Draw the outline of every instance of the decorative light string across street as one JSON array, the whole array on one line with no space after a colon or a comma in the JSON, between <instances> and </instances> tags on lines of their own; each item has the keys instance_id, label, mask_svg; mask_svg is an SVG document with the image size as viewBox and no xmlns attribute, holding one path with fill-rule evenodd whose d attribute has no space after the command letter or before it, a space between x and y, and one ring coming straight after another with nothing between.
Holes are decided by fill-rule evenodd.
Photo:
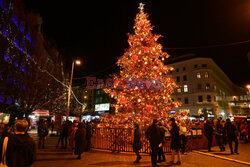
<instances>
[{"instance_id":1,"label":"decorative light string across street","mask_svg":"<svg viewBox=\"0 0 250 167\"><path fill-rule=\"evenodd\" d=\"M28 60L32 61L41 72L46 73L50 76L56 81L61 84L68 89L69 89L69 86L64 83L56 78L55 76L50 73L46 70L40 68L38 63L32 58L33 57L29 55L25 52L23 52L27 60ZM15 47L20 50L20 48L14 44L15 43L11 40L4 34L0 31L1 34L6 37L6 38L10 43L10 45L11 43L13 47ZM74 98L77 102L79 104L83 106L84 104L81 103L77 98L72 90L71 91L71 92Z\"/></svg>"}]
</instances>

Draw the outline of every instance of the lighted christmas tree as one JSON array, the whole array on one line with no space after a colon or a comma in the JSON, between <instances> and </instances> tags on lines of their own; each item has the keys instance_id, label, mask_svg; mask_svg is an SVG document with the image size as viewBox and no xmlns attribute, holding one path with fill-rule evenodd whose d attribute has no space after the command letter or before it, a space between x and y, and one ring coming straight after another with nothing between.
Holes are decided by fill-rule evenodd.
<instances>
[{"instance_id":1,"label":"lighted christmas tree","mask_svg":"<svg viewBox=\"0 0 250 167\"><path fill-rule=\"evenodd\" d=\"M125 51L124 55L119 58L117 64L121 69L119 75L114 75L114 87L111 89L105 89L105 92L109 94L113 98L115 98L117 102L115 106L117 113L114 115L106 115L102 118L102 122L109 126L121 126L125 125L129 127L129 123L135 121L140 122L143 126L147 126L154 118L163 120L167 118L170 110L180 105L180 103L172 101L170 96L174 91L177 86L174 79L167 73L173 69L173 67L164 65L164 60L170 56L167 53L162 51L162 45L156 42L162 35L155 35L151 33L153 27L148 19L148 15L144 11L144 4L140 3L139 12L136 16L134 28L136 34L128 34L129 38L128 40L129 48Z\"/></svg>"}]
</instances>

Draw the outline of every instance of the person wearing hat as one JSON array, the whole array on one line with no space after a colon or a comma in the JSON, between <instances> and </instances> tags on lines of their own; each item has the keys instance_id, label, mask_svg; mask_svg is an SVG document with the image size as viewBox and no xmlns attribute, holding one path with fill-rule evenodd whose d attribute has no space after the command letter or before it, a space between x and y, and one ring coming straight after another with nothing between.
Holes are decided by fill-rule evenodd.
<instances>
[{"instance_id":1,"label":"person wearing hat","mask_svg":"<svg viewBox=\"0 0 250 167\"><path fill-rule=\"evenodd\" d=\"M179 127L177 125L175 121L175 118L171 118L170 120L171 126L170 132L171 136L171 143L170 147L172 151L172 161L169 163L174 164L175 158L176 155L177 157L177 163L175 164L180 165L181 163L180 153L181 143L179 133Z\"/></svg>"},{"instance_id":2,"label":"person wearing hat","mask_svg":"<svg viewBox=\"0 0 250 167\"><path fill-rule=\"evenodd\" d=\"M153 167L156 167L157 165L157 158L159 147L160 142L161 144L160 137L160 129L157 124L157 119L154 119L153 122L154 123L150 126L148 128L146 132L146 137L148 141L149 139L151 150L151 162Z\"/></svg>"},{"instance_id":3,"label":"person wearing hat","mask_svg":"<svg viewBox=\"0 0 250 167\"><path fill-rule=\"evenodd\" d=\"M141 140L141 134L139 126L139 124L135 123L134 122L133 136L132 134L133 138L132 137L133 141L132 143L133 145L133 151L136 153L137 157L135 161L133 162L135 163L139 163L139 161L142 157L140 156L139 152L142 147Z\"/></svg>"}]
</instances>

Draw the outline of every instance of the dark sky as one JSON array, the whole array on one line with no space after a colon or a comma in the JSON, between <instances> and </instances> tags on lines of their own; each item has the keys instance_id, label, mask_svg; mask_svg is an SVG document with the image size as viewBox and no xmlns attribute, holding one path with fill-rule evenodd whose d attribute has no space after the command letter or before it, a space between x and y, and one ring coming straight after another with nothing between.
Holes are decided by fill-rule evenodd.
<instances>
[{"instance_id":1,"label":"dark sky","mask_svg":"<svg viewBox=\"0 0 250 167\"><path fill-rule=\"evenodd\" d=\"M120 0L112 1L108 0L92 1L88 2L76 0L67 1L57 0L24 0L27 8L36 12L40 13L43 19L42 29L45 35L49 36L55 39L62 54L65 59L67 70L70 70L73 57L80 58L83 62L83 66L75 68L74 77L89 76L92 74L102 77L108 74L112 74L117 68L115 64L119 56L123 55L125 49L128 48L127 38L127 33L133 33L133 27L135 16L138 11L138 0ZM164 35L159 41L165 48L185 48L205 46L230 43L250 40L250 0L154 0L148 1L144 0L145 6L145 12L149 14L149 18L155 27L153 33ZM172 57L176 57L185 53L195 53L201 56L211 57L217 63L233 82L244 87L246 83L250 83L250 71L247 59L247 52L250 51L250 42L243 44L219 47L195 49L165 49ZM84 82L85 80L75 80L72 82Z\"/></svg>"}]
</instances>

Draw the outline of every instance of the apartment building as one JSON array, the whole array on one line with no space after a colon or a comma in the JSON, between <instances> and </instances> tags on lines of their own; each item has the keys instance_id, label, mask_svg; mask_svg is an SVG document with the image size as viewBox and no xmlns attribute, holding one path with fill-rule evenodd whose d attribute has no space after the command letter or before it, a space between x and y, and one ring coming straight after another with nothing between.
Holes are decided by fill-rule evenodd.
<instances>
[{"instance_id":1,"label":"apartment building","mask_svg":"<svg viewBox=\"0 0 250 167\"><path fill-rule=\"evenodd\" d=\"M211 58L195 57L194 55L190 55L182 60L174 60L167 64L175 68L168 74L171 75L175 78L178 85L180 85L180 88L177 88L175 92L172 96L172 100L177 100L182 102L182 106L174 109L172 112L187 112L191 116L198 116L202 115L207 114L208 117L224 117L228 116L232 114L232 108L230 104L230 97L241 94L246 94L247 91L244 92L244 89L240 88L233 84L226 74L221 70Z\"/></svg>"}]
</instances>

